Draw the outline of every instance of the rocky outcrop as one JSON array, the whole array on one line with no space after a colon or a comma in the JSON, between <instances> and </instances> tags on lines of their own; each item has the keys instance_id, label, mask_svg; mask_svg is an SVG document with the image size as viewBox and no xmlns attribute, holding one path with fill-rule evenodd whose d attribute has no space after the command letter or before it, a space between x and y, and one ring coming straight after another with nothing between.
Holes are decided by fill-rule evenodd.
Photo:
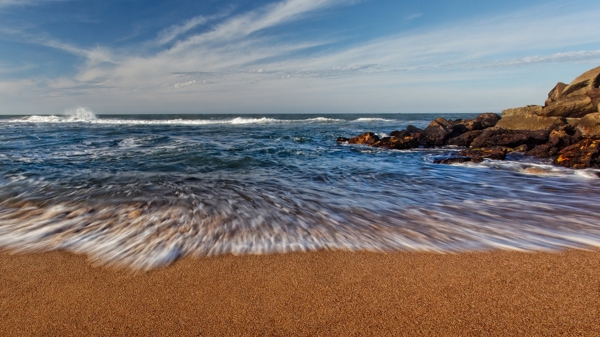
<instances>
[{"instance_id":1,"label":"rocky outcrop","mask_svg":"<svg viewBox=\"0 0 600 337\"><path fill-rule=\"evenodd\" d=\"M379 138L371 132L350 139L339 137L338 141L346 141L353 144L367 144L373 146L392 149L407 149L417 147L441 147L445 146L466 147L463 151L434 159L434 163L444 163L478 162L485 159L505 160L507 153L518 152L542 158L552 158L554 164L573 168L600 167L600 90L600 66L586 72L568 84L558 82L550 92L544 106L534 105L503 110L502 117L493 113L484 113L472 119L449 120L441 117L433 120L423 131L411 125L405 130L391 132L389 137Z\"/></svg>"},{"instance_id":2,"label":"rocky outcrop","mask_svg":"<svg viewBox=\"0 0 600 337\"><path fill-rule=\"evenodd\" d=\"M366 132L366 133L359 135L348 140L349 145L350 144L361 144L372 145L380 141L380 139L378 136L371 132Z\"/></svg>"}]
</instances>

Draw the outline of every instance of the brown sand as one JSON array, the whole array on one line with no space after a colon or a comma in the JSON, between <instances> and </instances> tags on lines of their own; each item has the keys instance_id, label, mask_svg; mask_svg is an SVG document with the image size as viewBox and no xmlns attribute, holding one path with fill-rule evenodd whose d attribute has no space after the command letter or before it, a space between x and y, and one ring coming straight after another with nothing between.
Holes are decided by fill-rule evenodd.
<instances>
[{"instance_id":1,"label":"brown sand","mask_svg":"<svg viewBox=\"0 0 600 337\"><path fill-rule=\"evenodd\" d=\"M568 251L560 254L503 252L458 254L400 253L391 254L332 252L261 256L229 256L201 259L185 259L167 268L135 275L123 270L117 271L90 265L85 257L61 252L23 255L0 254L0 335L118 335L297 336L342 336L365 335L388 336L535 335L600 336L600 252Z\"/></svg>"}]
</instances>

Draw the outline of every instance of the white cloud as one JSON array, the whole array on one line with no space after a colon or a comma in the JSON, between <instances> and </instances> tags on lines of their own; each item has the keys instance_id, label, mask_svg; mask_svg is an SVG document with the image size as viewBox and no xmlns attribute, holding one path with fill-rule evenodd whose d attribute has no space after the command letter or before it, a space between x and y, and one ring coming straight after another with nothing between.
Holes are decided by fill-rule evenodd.
<instances>
[{"instance_id":1,"label":"white cloud","mask_svg":"<svg viewBox=\"0 0 600 337\"><path fill-rule=\"evenodd\" d=\"M30 6L37 5L50 2L55 2L70 1L68 0L0 0L0 8L12 6Z\"/></svg>"},{"instance_id":2,"label":"white cloud","mask_svg":"<svg viewBox=\"0 0 600 337\"><path fill-rule=\"evenodd\" d=\"M283 106L290 111L332 111L366 109L370 106L377 111L421 111L500 108L515 105L536 93L549 91L544 83L530 79L542 77L535 68L553 63L600 62L600 50L588 46L600 46L600 8L558 7L554 4L505 15L422 28L338 49L309 53L308 49L329 44L329 40L308 40L301 43L282 40L269 29L295 21L329 7L350 2L338 0L285 0L239 15L225 18L203 33L189 35L194 29L214 19L198 16L163 30L153 42L163 46L162 50L150 55L130 51L126 53L105 48L83 49L51 39L27 37L31 43L41 44L80 56L85 60L78 74L70 78L51 80L33 80L19 85L36 85L35 92L47 91L61 104L68 95L79 95L111 112L111 107L120 104L128 107L129 111L163 111L170 106L184 112L199 105L211 112L264 111L268 105L273 112ZM507 89L482 86L503 78L518 79L522 82ZM562 76L571 68L561 67L552 82L571 80ZM9 91L5 84L0 86L0 93Z\"/></svg>"}]
</instances>

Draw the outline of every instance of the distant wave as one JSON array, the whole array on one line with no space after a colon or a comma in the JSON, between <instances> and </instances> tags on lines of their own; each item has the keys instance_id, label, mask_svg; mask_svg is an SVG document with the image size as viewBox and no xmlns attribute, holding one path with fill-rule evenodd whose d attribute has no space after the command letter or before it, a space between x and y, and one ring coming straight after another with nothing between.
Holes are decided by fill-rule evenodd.
<instances>
[{"instance_id":1,"label":"distant wave","mask_svg":"<svg viewBox=\"0 0 600 337\"><path fill-rule=\"evenodd\" d=\"M345 122L345 120L322 117L294 120L278 119L265 117L259 118L250 118L238 117L230 119L180 119L158 120L97 118L91 111L87 111L91 114L85 114L85 111L79 111L73 114L67 114L63 116L54 116L56 115L44 116L34 115L15 119L11 119L0 121L0 123L86 123L97 124L120 125L203 125L226 124L234 125L243 124L270 124L293 123L322 123Z\"/></svg>"},{"instance_id":2,"label":"distant wave","mask_svg":"<svg viewBox=\"0 0 600 337\"><path fill-rule=\"evenodd\" d=\"M376 118L359 118L353 121L356 122L373 122L378 121L389 122L396 121L392 119Z\"/></svg>"}]
</instances>

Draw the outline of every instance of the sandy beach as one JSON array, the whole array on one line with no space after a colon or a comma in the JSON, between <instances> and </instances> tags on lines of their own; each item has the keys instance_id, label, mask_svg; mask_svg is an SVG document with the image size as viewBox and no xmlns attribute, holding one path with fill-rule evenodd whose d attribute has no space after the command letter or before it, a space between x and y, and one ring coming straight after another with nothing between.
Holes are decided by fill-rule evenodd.
<instances>
[{"instance_id":1,"label":"sandy beach","mask_svg":"<svg viewBox=\"0 0 600 337\"><path fill-rule=\"evenodd\" d=\"M0 253L0 335L124 335L285 336L440 335L468 336L475 335L574 335L600 336L600 251L572 251L558 253L528 253L506 252L450 254L416 253L324 252L258 256L226 256L210 258L183 259L168 267L140 274L94 266L83 256L60 252L18 255Z\"/></svg>"}]
</instances>

